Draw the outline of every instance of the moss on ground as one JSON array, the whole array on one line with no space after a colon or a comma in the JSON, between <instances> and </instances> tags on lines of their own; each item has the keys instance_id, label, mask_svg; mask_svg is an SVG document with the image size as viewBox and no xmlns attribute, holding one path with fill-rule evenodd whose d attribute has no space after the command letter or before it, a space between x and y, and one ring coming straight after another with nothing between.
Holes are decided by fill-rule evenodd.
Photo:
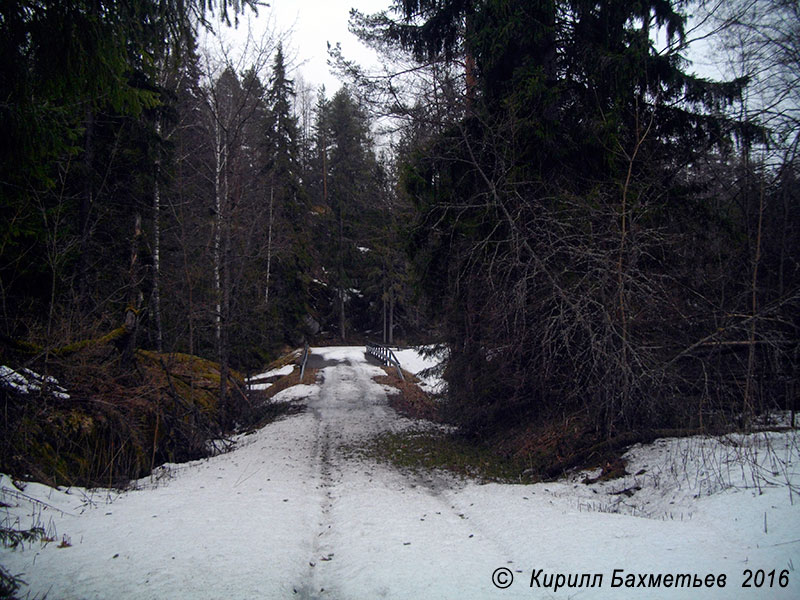
<instances>
[{"instance_id":1,"label":"moss on ground","mask_svg":"<svg viewBox=\"0 0 800 600\"><path fill-rule=\"evenodd\" d=\"M404 379L400 379L395 368L383 366L385 374L374 378L376 382L396 388L399 392L389 395L390 406L405 417L421 422L421 427L401 432L390 432L379 435L362 448L351 448L350 453L390 463L400 468L415 471L441 469L462 477L466 477L488 482L530 483L536 480L530 464L523 460L502 455L476 440L467 438L451 431L447 426L441 427L431 423L442 423L441 404L418 386L419 380L412 374L404 370Z\"/></svg>"},{"instance_id":2,"label":"moss on ground","mask_svg":"<svg viewBox=\"0 0 800 600\"><path fill-rule=\"evenodd\" d=\"M531 483L558 478L570 469L602 468L604 480L625 475L624 464L620 456L630 444L636 441L598 439L584 415L577 413L566 417L545 419L538 423L521 424L484 439L468 438L447 427L441 401L432 397L419 388L417 379L410 373L404 371L404 381L399 378L395 369L384 367L386 375L375 377L376 381L396 388L399 392L389 396L390 405L399 413L411 419L426 423L421 429L381 435L373 441L364 453L375 458L389 462L399 467L417 470L442 469L458 475L485 481L516 483ZM446 425L442 427L431 426L431 422Z\"/></svg>"},{"instance_id":3,"label":"moss on ground","mask_svg":"<svg viewBox=\"0 0 800 600\"><path fill-rule=\"evenodd\" d=\"M219 401L220 367L212 361L185 354L163 354L140 350L135 353L135 365L123 365L112 341L87 345L66 357L43 364L30 363L32 370L56 376L70 394L62 397L44 392L27 394L4 388L0 389L0 401L4 407L4 418L0 428L0 470L21 478L30 478L53 485L124 486L129 480L145 476L153 467L165 462L180 462L206 456L208 440L222 436L237 423L246 423L254 414L241 375L233 371L229 375L225 403Z\"/></svg>"},{"instance_id":4,"label":"moss on ground","mask_svg":"<svg viewBox=\"0 0 800 600\"><path fill-rule=\"evenodd\" d=\"M535 475L530 466L523 461L501 456L487 447L453 433L441 430L410 430L402 432L385 433L373 439L361 450L354 453L392 464L400 468L415 471L441 469L462 477L472 478L483 482L530 483L537 481Z\"/></svg>"}]
</instances>

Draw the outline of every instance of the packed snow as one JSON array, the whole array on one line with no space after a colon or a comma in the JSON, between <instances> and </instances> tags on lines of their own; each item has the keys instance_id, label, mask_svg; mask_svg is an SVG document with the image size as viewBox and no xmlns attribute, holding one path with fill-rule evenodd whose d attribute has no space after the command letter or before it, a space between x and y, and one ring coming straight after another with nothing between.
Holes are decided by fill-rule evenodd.
<instances>
[{"instance_id":1,"label":"packed snow","mask_svg":"<svg viewBox=\"0 0 800 600\"><path fill-rule=\"evenodd\" d=\"M264 382L258 383L248 382L248 389L255 391L259 391L266 390L274 384L270 382Z\"/></svg>"},{"instance_id":2,"label":"packed snow","mask_svg":"<svg viewBox=\"0 0 800 600\"><path fill-rule=\"evenodd\" d=\"M142 598L165 599L323 598L340 599L391 598L772 598L800 598L800 502L796 490L800 454L797 433L768 433L719 439L662 440L634 448L627 454L629 477L588 485L581 481L594 473L578 473L557 482L530 485L480 484L436 472L404 472L353 451L376 434L419 426L395 413L388 405L388 388L372 379L384 372L369 361L362 348L314 348L315 357L322 365L317 386L299 386L292 399L306 404L307 409L237 438L234 451L191 463L164 466L123 494L106 490L60 489L1 478L4 526L44 526L52 542L0 549L0 563L30 584L23 592L58 599ZM701 587L672 586L673 576L698 575ZM647 583L670 581L671 587L634 587L642 578ZM710 573L715 585L705 586Z\"/></svg>"},{"instance_id":3,"label":"packed snow","mask_svg":"<svg viewBox=\"0 0 800 600\"><path fill-rule=\"evenodd\" d=\"M275 380L291 374L295 368L295 364L289 364L284 366L257 374L247 379L247 388L253 391L261 390L265 390L272 386Z\"/></svg>"},{"instance_id":4,"label":"packed snow","mask_svg":"<svg viewBox=\"0 0 800 600\"><path fill-rule=\"evenodd\" d=\"M320 389L318 385L312 385L298 384L282 390L273 396L270 400L273 403L285 403L309 399L311 397L318 394Z\"/></svg>"},{"instance_id":5,"label":"packed snow","mask_svg":"<svg viewBox=\"0 0 800 600\"><path fill-rule=\"evenodd\" d=\"M291 374L295 368L295 364L289 364L282 367L266 371L262 373L253 376L250 380L256 380L270 378L275 378L285 376Z\"/></svg>"}]
</instances>

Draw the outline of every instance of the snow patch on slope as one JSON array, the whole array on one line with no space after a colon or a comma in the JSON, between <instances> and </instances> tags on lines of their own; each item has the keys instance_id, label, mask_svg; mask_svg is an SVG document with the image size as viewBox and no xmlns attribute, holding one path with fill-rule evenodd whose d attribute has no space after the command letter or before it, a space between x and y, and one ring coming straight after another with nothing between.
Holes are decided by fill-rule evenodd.
<instances>
[{"instance_id":1,"label":"snow patch on slope","mask_svg":"<svg viewBox=\"0 0 800 600\"><path fill-rule=\"evenodd\" d=\"M442 377L442 363L446 360L448 353L446 348L430 356L426 356L425 348L410 348L394 351L395 355L401 364L402 368L414 374L420 381L419 387L429 394L438 394L443 392L446 385Z\"/></svg>"},{"instance_id":2,"label":"snow patch on slope","mask_svg":"<svg viewBox=\"0 0 800 600\"><path fill-rule=\"evenodd\" d=\"M249 380L254 380L278 377L286 376L292 373L295 367L295 364L289 364L279 368L266 371L253 376Z\"/></svg>"}]
</instances>

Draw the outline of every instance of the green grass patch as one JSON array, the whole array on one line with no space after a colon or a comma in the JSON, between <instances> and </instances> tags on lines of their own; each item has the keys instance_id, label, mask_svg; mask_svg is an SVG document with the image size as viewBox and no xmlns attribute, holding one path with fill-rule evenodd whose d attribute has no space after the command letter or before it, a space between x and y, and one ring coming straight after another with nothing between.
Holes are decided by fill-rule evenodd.
<instances>
[{"instance_id":1,"label":"green grass patch","mask_svg":"<svg viewBox=\"0 0 800 600\"><path fill-rule=\"evenodd\" d=\"M518 483L532 483L537 481L536 472L532 465L523 460L503 456L474 440L443 431L419 430L412 430L398 433L385 433L375 438L360 451L362 455L406 469L417 471L442 469L462 477L474 479L483 482Z\"/></svg>"}]
</instances>

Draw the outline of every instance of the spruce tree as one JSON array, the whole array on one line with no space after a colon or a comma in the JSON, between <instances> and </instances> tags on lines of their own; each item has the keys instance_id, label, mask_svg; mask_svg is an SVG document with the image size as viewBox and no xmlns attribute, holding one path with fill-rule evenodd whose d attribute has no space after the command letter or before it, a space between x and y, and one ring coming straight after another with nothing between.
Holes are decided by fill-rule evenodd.
<instances>
[{"instance_id":1,"label":"spruce tree","mask_svg":"<svg viewBox=\"0 0 800 600\"><path fill-rule=\"evenodd\" d=\"M675 252L682 222L692 221L694 208L686 166L705 153L726 148L737 125L720 112L739 95L745 80L717 84L688 75L680 53L655 48L655 31L661 31L667 39L682 39L686 19L680 3L657 0L632 3L619 0L508 0L428 2L421 0L394 3L396 17L356 15L355 26L364 39L399 45L419 59L448 61L457 56L475 64L474 82L468 73L462 91L461 118L420 149L404 173L405 187L421 213L412 246L427 295L436 301L452 353L447 377L457 420L470 432L502 431L514 422L578 414L598 432L609 436L620 429L691 422L697 413L676 409L674 390L687 383L670 359L670 350L690 343L694 326L671 298L685 294L680 285L686 258Z\"/></svg>"},{"instance_id":2,"label":"spruce tree","mask_svg":"<svg viewBox=\"0 0 800 600\"><path fill-rule=\"evenodd\" d=\"M368 117L356 98L345 86L329 101L320 94L315 128L316 146L316 159L312 171L315 192L313 230L319 265L331 295L328 299L329 307L321 316L341 340L346 340L350 329L362 330L366 327L369 301L361 287L367 283L368 261L366 249L380 218L380 175L373 150Z\"/></svg>"},{"instance_id":3,"label":"spruce tree","mask_svg":"<svg viewBox=\"0 0 800 600\"><path fill-rule=\"evenodd\" d=\"M127 135L145 124L139 119L162 102L157 79L158 61L169 47L177 51L190 40L194 18L209 26L205 15L217 7L222 18L228 19L255 2L224 0L114 2L110 1L43 2L28 0L11 0L0 7L0 87L5 97L0 107L0 213L0 293L3 306L4 331L8 334L25 334L26 309L35 306L35 313L48 314L43 305L52 302L52 294L39 292L52 289L52 278L43 266L53 261L53 249L58 248L58 275L71 285L77 302L76 320L84 322L67 328L79 332L89 321L97 323L118 309L103 304L103 298L120 296L102 287L118 275L113 268L104 273L104 263L115 268L127 260L99 262L96 249L106 243L101 228L114 229L120 205L109 200L110 160L130 151L114 152L132 139ZM117 230L109 239L131 241L133 210L121 218L128 226L124 236ZM152 164L145 166L137 156L130 162L152 174ZM116 125L115 140L107 138L111 124ZM59 222L55 241L52 225ZM134 152L149 152L140 146ZM151 153L144 162L155 159Z\"/></svg>"},{"instance_id":4,"label":"spruce tree","mask_svg":"<svg viewBox=\"0 0 800 600\"><path fill-rule=\"evenodd\" d=\"M306 335L306 321L310 310L309 301L310 263L307 189L302 184L301 152L297 119L293 112L295 99L294 82L288 78L282 45L278 45L269 84L265 94L266 114L263 137L265 150L263 171L266 209L269 214L269 228L267 232L268 254L266 267L268 280L264 300L270 318L272 343L280 342L299 343Z\"/></svg>"}]
</instances>

